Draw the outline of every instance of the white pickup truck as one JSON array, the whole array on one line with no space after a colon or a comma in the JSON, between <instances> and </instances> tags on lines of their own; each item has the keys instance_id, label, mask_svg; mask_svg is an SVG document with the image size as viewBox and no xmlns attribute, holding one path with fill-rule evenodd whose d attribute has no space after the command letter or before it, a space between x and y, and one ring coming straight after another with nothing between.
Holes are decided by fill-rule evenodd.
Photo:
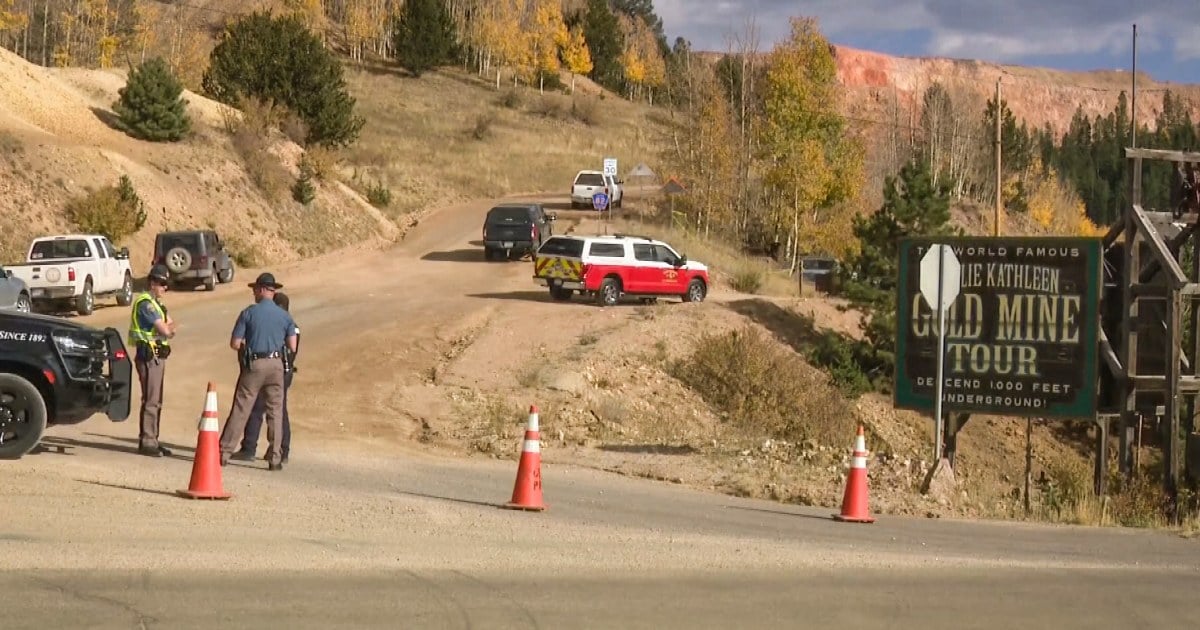
<instances>
[{"instance_id":1,"label":"white pickup truck","mask_svg":"<svg viewBox=\"0 0 1200 630\"><path fill-rule=\"evenodd\" d=\"M125 306L132 303L133 287L128 248L116 250L108 239L101 235L86 235L72 234L36 238L31 242L25 263L5 266L14 276L24 280L28 288L34 311L43 312L61 311L65 305L82 315L93 313L96 296L114 296L118 305Z\"/></svg>"}]
</instances>

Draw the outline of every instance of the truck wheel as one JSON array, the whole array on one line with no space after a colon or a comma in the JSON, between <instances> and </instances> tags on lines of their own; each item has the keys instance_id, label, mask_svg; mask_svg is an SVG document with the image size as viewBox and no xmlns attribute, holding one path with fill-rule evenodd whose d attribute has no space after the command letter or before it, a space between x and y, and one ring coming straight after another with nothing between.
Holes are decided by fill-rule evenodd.
<instances>
[{"instance_id":1,"label":"truck wheel","mask_svg":"<svg viewBox=\"0 0 1200 630\"><path fill-rule=\"evenodd\" d=\"M601 306L614 306L618 304L621 291L620 282L617 278L609 277L603 280L596 294L597 303Z\"/></svg>"},{"instance_id":2,"label":"truck wheel","mask_svg":"<svg viewBox=\"0 0 1200 630\"><path fill-rule=\"evenodd\" d=\"M700 302L704 300L707 290L704 282L698 278L695 278L689 283L687 291L683 299L686 302Z\"/></svg>"},{"instance_id":3,"label":"truck wheel","mask_svg":"<svg viewBox=\"0 0 1200 630\"><path fill-rule=\"evenodd\" d=\"M17 311L25 313L30 313L32 309L30 297L25 293L21 293L18 297L15 306Z\"/></svg>"},{"instance_id":4,"label":"truck wheel","mask_svg":"<svg viewBox=\"0 0 1200 630\"><path fill-rule=\"evenodd\" d=\"M214 291L216 283L216 270L215 266L210 269L211 272L210 275L206 276L203 282L204 287L206 291Z\"/></svg>"},{"instance_id":5,"label":"truck wheel","mask_svg":"<svg viewBox=\"0 0 1200 630\"><path fill-rule=\"evenodd\" d=\"M218 280L222 283L227 284L233 281L234 275L234 264L231 260L227 269L221 271L218 276Z\"/></svg>"},{"instance_id":6,"label":"truck wheel","mask_svg":"<svg viewBox=\"0 0 1200 630\"><path fill-rule=\"evenodd\" d=\"M18 459L38 445L45 430L47 421L47 411L45 402L40 392L32 383L18 375L9 373L0 373L0 459Z\"/></svg>"},{"instance_id":7,"label":"truck wheel","mask_svg":"<svg viewBox=\"0 0 1200 630\"><path fill-rule=\"evenodd\" d=\"M132 303L133 295L133 285L131 275L127 272L125 275L122 288L116 297L117 304L121 306L127 306Z\"/></svg>"},{"instance_id":8,"label":"truck wheel","mask_svg":"<svg viewBox=\"0 0 1200 630\"><path fill-rule=\"evenodd\" d=\"M76 309L80 315L88 315L92 314L94 307L94 298L92 282L89 277L85 282L83 292L77 299Z\"/></svg>"}]
</instances>

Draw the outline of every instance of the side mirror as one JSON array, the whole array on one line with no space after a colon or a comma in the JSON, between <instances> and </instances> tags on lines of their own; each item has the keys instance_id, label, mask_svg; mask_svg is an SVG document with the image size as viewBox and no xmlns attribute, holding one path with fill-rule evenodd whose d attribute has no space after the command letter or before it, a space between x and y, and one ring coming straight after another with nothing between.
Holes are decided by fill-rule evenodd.
<instances>
[{"instance_id":1,"label":"side mirror","mask_svg":"<svg viewBox=\"0 0 1200 630\"><path fill-rule=\"evenodd\" d=\"M13 272L10 270L5 270L3 275L7 278L12 278Z\"/></svg>"},{"instance_id":2,"label":"side mirror","mask_svg":"<svg viewBox=\"0 0 1200 630\"><path fill-rule=\"evenodd\" d=\"M624 180L623 179L619 179L615 181L618 185L622 185L624 184Z\"/></svg>"},{"instance_id":3,"label":"side mirror","mask_svg":"<svg viewBox=\"0 0 1200 630\"><path fill-rule=\"evenodd\" d=\"M685 266L688 261L686 255L680 255L676 260L674 266L679 267Z\"/></svg>"},{"instance_id":4,"label":"side mirror","mask_svg":"<svg viewBox=\"0 0 1200 630\"><path fill-rule=\"evenodd\" d=\"M128 259L130 255L128 247L123 247L119 250L117 258L122 259Z\"/></svg>"},{"instance_id":5,"label":"side mirror","mask_svg":"<svg viewBox=\"0 0 1200 630\"><path fill-rule=\"evenodd\" d=\"M554 213L548 213L545 218L549 221L556 221L558 216Z\"/></svg>"}]
</instances>

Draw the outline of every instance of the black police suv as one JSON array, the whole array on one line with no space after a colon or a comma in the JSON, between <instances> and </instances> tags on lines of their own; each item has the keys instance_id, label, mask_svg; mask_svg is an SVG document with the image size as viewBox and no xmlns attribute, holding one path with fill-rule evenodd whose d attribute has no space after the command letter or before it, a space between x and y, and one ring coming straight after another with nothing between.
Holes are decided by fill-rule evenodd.
<instances>
[{"instance_id":1,"label":"black police suv","mask_svg":"<svg viewBox=\"0 0 1200 630\"><path fill-rule=\"evenodd\" d=\"M56 317L0 310L0 459L18 459L38 445L47 426L77 424L102 411L113 422L125 421L130 414L132 365L120 333L112 327L101 330Z\"/></svg>"}]
</instances>

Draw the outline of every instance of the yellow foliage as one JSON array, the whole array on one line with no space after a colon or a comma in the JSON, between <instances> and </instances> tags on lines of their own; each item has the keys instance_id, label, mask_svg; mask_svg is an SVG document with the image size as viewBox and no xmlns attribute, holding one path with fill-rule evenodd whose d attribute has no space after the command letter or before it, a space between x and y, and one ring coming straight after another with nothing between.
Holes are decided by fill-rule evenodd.
<instances>
[{"instance_id":1,"label":"yellow foliage","mask_svg":"<svg viewBox=\"0 0 1200 630\"><path fill-rule=\"evenodd\" d=\"M764 118L759 129L761 156L766 165L764 180L773 195L775 219L778 224L788 226L800 250L832 253L845 250L845 242L852 241L849 218L836 208L844 202L856 198L861 188L864 160L862 147L858 139L846 133L845 122L838 109L840 100L835 63L828 43L812 18L792 18L790 37L776 45L769 56L763 87Z\"/></svg>"},{"instance_id":2,"label":"yellow foliage","mask_svg":"<svg viewBox=\"0 0 1200 630\"><path fill-rule=\"evenodd\" d=\"M549 73L557 72L560 68L560 52L568 42L569 36L564 22L560 0L534 0L532 28L526 34L529 40L534 69Z\"/></svg>"},{"instance_id":3,"label":"yellow foliage","mask_svg":"<svg viewBox=\"0 0 1200 630\"><path fill-rule=\"evenodd\" d=\"M1025 200L1028 213L1035 230L1045 235L1068 236L1096 236L1102 234L1104 230L1092 222L1086 213L1086 206L1075 191L1064 185L1055 169L1043 165L1039 158L1035 157L1030 169Z\"/></svg>"},{"instance_id":4,"label":"yellow foliage","mask_svg":"<svg viewBox=\"0 0 1200 630\"><path fill-rule=\"evenodd\" d=\"M665 83L666 73L665 61L661 55L653 32L641 17L632 17L619 13L618 20L620 29L624 37L624 49L620 58L626 80L637 86L657 87Z\"/></svg>"},{"instance_id":5,"label":"yellow foliage","mask_svg":"<svg viewBox=\"0 0 1200 630\"><path fill-rule=\"evenodd\" d=\"M113 60L120 44L120 38L114 35L108 35L101 38L97 43L98 51L98 63L101 68L111 68L113 64Z\"/></svg>"},{"instance_id":6,"label":"yellow foliage","mask_svg":"<svg viewBox=\"0 0 1200 630\"><path fill-rule=\"evenodd\" d=\"M567 45L563 52L564 60L569 71L575 74L588 74L593 68L593 63L588 46L581 27L577 26L570 31Z\"/></svg>"},{"instance_id":7,"label":"yellow foliage","mask_svg":"<svg viewBox=\"0 0 1200 630\"><path fill-rule=\"evenodd\" d=\"M14 0L0 0L0 32L10 31L17 31L25 28L28 22L28 16L25 12L14 9Z\"/></svg>"}]
</instances>

